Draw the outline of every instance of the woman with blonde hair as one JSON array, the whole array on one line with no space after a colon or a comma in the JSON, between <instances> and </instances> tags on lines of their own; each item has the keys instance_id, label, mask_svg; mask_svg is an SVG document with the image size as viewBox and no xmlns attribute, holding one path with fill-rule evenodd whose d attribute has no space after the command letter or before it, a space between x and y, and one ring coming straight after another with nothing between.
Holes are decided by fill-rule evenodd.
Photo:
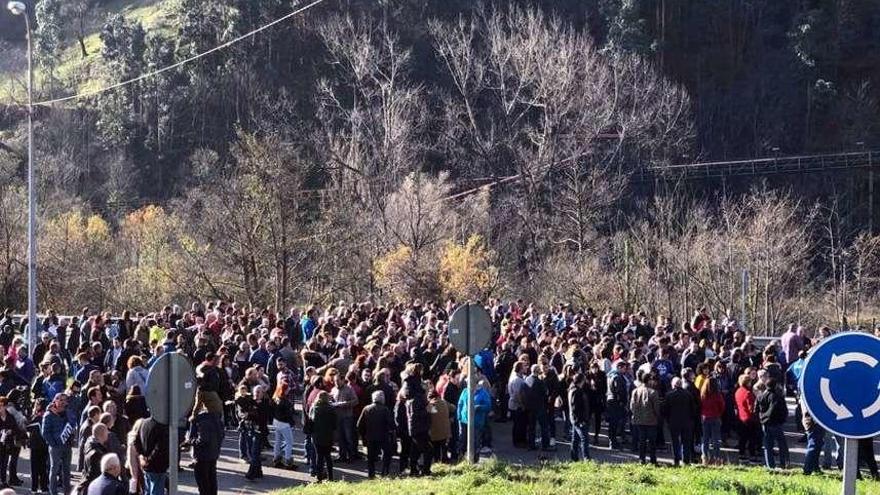
<instances>
[{"instance_id":1,"label":"woman with blonde hair","mask_svg":"<svg viewBox=\"0 0 880 495\"><path fill-rule=\"evenodd\" d=\"M277 385L272 398L273 412L274 441L273 445L274 463L274 467L278 468L295 469L292 452L294 417L294 405L291 401L289 395L289 385L286 379L281 379ZM283 444L283 458L281 457L282 451Z\"/></svg>"}]
</instances>

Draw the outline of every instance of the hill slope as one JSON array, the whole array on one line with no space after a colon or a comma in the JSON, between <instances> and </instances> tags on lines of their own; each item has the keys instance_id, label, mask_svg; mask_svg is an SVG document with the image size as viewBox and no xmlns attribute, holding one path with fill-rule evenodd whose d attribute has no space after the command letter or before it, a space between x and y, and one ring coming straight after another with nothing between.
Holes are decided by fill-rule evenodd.
<instances>
[{"instance_id":1,"label":"hill slope","mask_svg":"<svg viewBox=\"0 0 880 495\"><path fill-rule=\"evenodd\" d=\"M77 38L71 36L67 37L56 75L64 87L74 87L81 91L100 86L100 78L97 73L97 63L100 58L101 45L100 34L102 26L109 15L120 14L131 20L139 20L148 33L165 32L173 28L172 12L174 0L112 0L95 7L89 12L84 43L88 55L83 58ZM25 67L24 62L24 47L22 43L12 48L19 52L15 57L20 61L10 68L10 63L0 67L0 101L21 100L24 96ZM42 75L38 67L36 72L37 86L41 86ZM65 21L73 24L72 18Z\"/></svg>"},{"instance_id":2,"label":"hill slope","mask_svg":"<svg viewBox=\"0 0 880 495\"><path fill-rule=\"evenodd\" d=\"M771 473L761 468L728 467L718 468L691 467L685 468L655 467L630 464L607 464L585 463L548 464L540 467L510 465L499 462L489 462L474 468L461 465L448 468L440 466L435 477L427 478L408 478L349 483L340 482L310 485L306 487L279 491L274 495L339 495L355 493L460 495L467 494L489 495L550 494L554 495L595 493L629 495L669 495L685 493L689 495L718 495L722 494L753 495L822 495L838 492L840 488L840 477L833 475L805 476L791 472ZM880 494L880 483L873 481L860 481L857 488L860 494Z\"/></svg>"}]
</instances>

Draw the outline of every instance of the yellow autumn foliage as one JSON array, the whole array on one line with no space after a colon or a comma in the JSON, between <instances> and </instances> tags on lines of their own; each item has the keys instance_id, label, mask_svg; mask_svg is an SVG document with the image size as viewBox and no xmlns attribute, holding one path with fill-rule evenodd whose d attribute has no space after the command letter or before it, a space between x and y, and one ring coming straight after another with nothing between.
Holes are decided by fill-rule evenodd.
<instances>
[{"instance_id":1,"label":"yellow autumn foliage","mask_svg":"<svg viewBox=\"0 0 880 495\"><path fill-rule=\"evenodd\" d=\"M462 300L480 300L485 298L497 288L499 280L499 272L497 267L492 264L493 251L489 250L481 236L472 234L464 244L449 242L443 247L440 257L439 266L440 287L445 295L454 296Z\"/></svg>"}]
</instances>

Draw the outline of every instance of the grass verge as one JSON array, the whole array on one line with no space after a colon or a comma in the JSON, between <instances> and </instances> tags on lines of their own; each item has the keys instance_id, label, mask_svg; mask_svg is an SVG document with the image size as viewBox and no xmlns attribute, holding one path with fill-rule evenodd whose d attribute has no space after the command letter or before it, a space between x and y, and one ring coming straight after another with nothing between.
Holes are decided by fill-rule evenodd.
<instances>
[{"instance_id":1,"label":"grass verge","mask_svg":"<svg viewBox=\"0 0 880 495\"><path fill-rule=\"evenodd\" d=\"M733 466L716 468L696 467L679 468L643 466L634 464L564 463L551 463L538 466L519 466L491 460L476 467L461 465L450 467L438 466L433 477L423 478L382 479L373 481L324 483L276 491L273 495L346 495L360 493L378 494L461 495L465 494L502 495L550 494L555 495L596 493L622 495L713 495L724 494L749 495L822 495L840 492L840 476L835 474L805 476L795 471L769 472L765 469ZM859 481L857 488L859 494L880 494L880 481Z\"/></svg>"}]
</instances>

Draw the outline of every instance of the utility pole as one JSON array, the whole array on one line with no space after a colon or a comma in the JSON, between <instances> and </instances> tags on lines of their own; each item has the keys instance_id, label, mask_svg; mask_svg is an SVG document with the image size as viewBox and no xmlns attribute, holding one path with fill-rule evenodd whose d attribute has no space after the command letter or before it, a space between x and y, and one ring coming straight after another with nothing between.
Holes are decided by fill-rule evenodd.
<instances>
[{"instance_id":1,"label":"utility pole","mask_svg":"<svg viewBox=\"0 0 880 495\"><path fill-rule=\"evenodd\" d=\"M28 279L28 320L27 335L28 347L32 356L35 350L40 324L37 317L36 241L36 198L33 157L33 117L34 113L33 98L33 84L34 80L33 65L33 45L31 25L29 20L30 14L27 4L21 1L10 1L7 5L8 10L14 15L23 16L26 28L27 48L27 62L28 78L27 82L28 116L28 161L27 172L28 194L28 252L27 257Z\"/></svg>"}]
</instances>

